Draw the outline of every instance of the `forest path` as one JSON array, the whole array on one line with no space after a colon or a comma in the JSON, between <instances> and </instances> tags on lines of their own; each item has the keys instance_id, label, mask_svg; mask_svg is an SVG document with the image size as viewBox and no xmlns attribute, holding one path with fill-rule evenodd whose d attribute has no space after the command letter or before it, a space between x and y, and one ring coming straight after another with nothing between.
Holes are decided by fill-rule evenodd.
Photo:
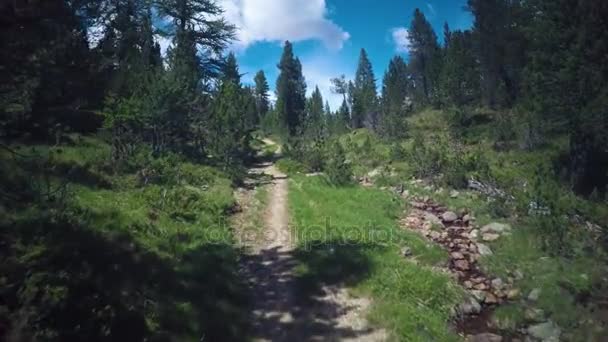
<instances>
[{"instance_id":1,"label":"forest path","mask_svg":"<svg viewBox=\"0 0 608 342\"><path fill-rule=\"evenodd\" d=\"M253 231L243 232L237 228L237 234L248 234L237 237L248 251L247 255L242 258L241 265L242 272L250 287L251 305L252 336L255 341L384 341L388 338L385 331L370 328L365 317L372 303L367 298L352 298L346 289L340 286L322 286L319 293L310 296L299 294L295 275L297 244L295 233L289 226L288 193L288 181L286 175L282 173L271 163L264 163L250 170L249 190L241 191L239 202L244 211L240 216L251 217L247 212L251 207L245 203L253 197L245 194L261 187L267 187L268 191L267 205L262 214L262 226ZM267 145L273 141L264 141Z\"/></svg>"}]
</instances>

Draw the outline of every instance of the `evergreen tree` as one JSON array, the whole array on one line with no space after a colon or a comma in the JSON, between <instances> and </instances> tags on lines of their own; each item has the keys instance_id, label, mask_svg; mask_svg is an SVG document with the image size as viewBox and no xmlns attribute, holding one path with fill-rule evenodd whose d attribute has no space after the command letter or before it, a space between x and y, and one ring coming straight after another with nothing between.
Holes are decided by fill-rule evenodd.
<instances>
[{"instance_id":1,"label":"evergreen tree","mask_svg":"<svg viewBox=\"0 0 608 342\"><path fill-rule=\"evenodd\" d=\"M319 136L323 129L324 105L322 95L317 85L312 94L309 102L310 104L308 112L307 121L308 131L315 136Z\"/></svg>"},{"instance_id":2,"label":"evergreen tree","mask_svg":"<svg viewBox=\"0 0 608 342\"><path fill-rule=\"evenodd\" d=\"M432 27L420 10L416 9L409 29L410 47L410 70L413 80L414 96L417 103L424 105L437 100L438 80L441 67L441 50L437 41L437 37Z\"/></svg>"},{"instance_id":3,"label":"evergreen tree","mask_svg":"<svg viewBox=\"0 0 608 342\"><path fill-rule=\"evenodd\" d=\"M342 127L346 128L350 128L351 118L349 107L348 104L346 100L343 100L342 104L340 107L338 114L338 118L341 123Z\"/></svg>"},{"instance_id":4,"label":"evergreen tree","mask_svg":"<svg viewBox=\"0 0 608 342\"><path fill-rule=\"evenodd\" d=\"M352 120L353 128L362 128L366 122L371 128L375 129L377 125L377 109L377 93L376 89L375 78L371 64L368 58L366 51L363 48L361 51L354 84L353 99Z\"/></svg>"},{"instance_id":5,"label":"evergreen tree","mask_svg":"<svg viewBox=\"0 0 608 342\"><path fill-rule=\"evenodd\" d=\"M410 87L409 82L408 67L402 57L397 56L390 60L388 69L385 74L383 79L382 94L382 118L380 131L385 136L393 138L403 137L405 133L405 116L407 112L405 105L408 93Z\"/></svg>"},{"instance_id":6,"label":"evergreen tree","mask_svg":"<svg viewBox=\"0 0 608 342\"><path fill-rule=\"evenodd\" d=\"M255 88L254 93L256 104L257 114L259 118L263 118L269 112L270 108L269 93L268 95L270 89L264 72L261 70L256 73L256 75L254 79L255 83Z\"/></svg>"},{"instance_id":7,"label":"evergreen tree","mask_svg":"<svg viewBox=\"0 0 608 342\"><path fill-rule=\"evenodd\" d=\"M444 61L440 77L440 85L441 103L448 105L452 105L461 106L474 104L479 98L480 87L479 82L479 70L477 60L473 48L473 39L470 31L456 31L452 32L446 31L446 36Z\"/></svg>"},{"instance_id":8,"label":"evergreen tree","mask_svg":"<svg viewBox=\"0 0 608 342\"><path fill-rule=\"evenodd\" d=\"M227 57L222 67L222 78L221 78L223 82L232 82L237 85L241 85L241 76L239 72L238 64L234 53L230 52Z\"/></svg>"},{"instance_id":9,"label":"evergreen tree","mask_svg":"<svg viewBox=\"0 0 608 342\"><path fill-rule=\"evenodd\" d=\"M286 41L280 63L278 66L280 73L276 83L277 100L276 109L279 115L282 127L291 136L295 136L302 127L306 104L306 86L302 72L301 62L294 56L292 44L288 41Z\"/></svg>"},{"instance_id":10,"label":"evergreen tree","mask_svg":"<svg viewBox=\"0 0 608 342\"><path fill-rule=\"evenodd\" d=\"M169 29L169 34L173 35L173 46L168 53L170 70L180 79L189 84L190 88L194 91L202 89L210 78L216 75L221 65L221 61L212 56L220 55L227 43L234 37L234 26L228 24L222 16L222 10L214 0L158 0L156 4L161 15L170 18L172 24Z\"/></svg>"},{"instance_id":11,"label":"evergreen tree","mask_svg":"<svg viewBox=\"0 0 608 342\"><path fill-rule=\"evenodd\" d=\"M481 78L482 82L481 86L483 98L489 107L504 106L511 106L519 95L521 84L521 72L525 63L526 41L522 29L529 22L531 13L524 11L522 6L523 0L468 0L468 7L474 16L473 32L475 41L475 54L480 63Z\"/></svg>"}]
</instances>

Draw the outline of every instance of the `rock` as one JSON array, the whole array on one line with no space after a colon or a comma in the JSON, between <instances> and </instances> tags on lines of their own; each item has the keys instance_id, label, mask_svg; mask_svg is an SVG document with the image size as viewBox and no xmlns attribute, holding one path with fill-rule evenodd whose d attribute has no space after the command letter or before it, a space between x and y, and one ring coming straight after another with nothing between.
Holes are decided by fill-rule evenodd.
<instances>
[{"instance_id":1,"label":"rock","mask_svg":"<svg viewBox=\"0 0 608 342\"><path fill-rule=\"evenodd\" d=\"M551 321L547 322L538 324L530 326L527 330L528 334L533 337L544 342L558 342L560 338L561 334L561 328Z\"/></svg>"},{"instance_id":2,"label":"rock","mask_svg":"<svg viewBox=\"0 0 608 342\"><path fill-rule=\"evenodd\" d=\"M541 290L537 288L535 289L533 289L529 294L527 298L530 301L535 302L539 299L541 292Z\"/></svg>"},{"instance_id":3,"label":"rock","mask_svg":"<svg viewBox=\"0 0 608 342\"><path fill-rule=\"evenodd\" d=\"M524 277L523 273L519 270L515 270L513 273L514 277L518 280L522 280Z\"/></svg>"},{"instance_id":4,"label":"rock","mask_svg":"<svg viewBox=\"0 0 608 342\"><path fill-rule=\"evenodd\" d=\"M441 234L439 232L435 231L431 231L429 235L430 235L430 237L434 240L438 240L441 236Z\"/></svg>"},{"instance_id":5,"label":"rock","mask_svg":"<svg viewBox=\"0 0 608 342\"><path fill-rule=\"evenodd\" d=\"M487 234L483 234L482 237L483 241L490 242L498 240L500 237L500 235L499 234L491 233L485 233Z\"/></svg>"},{"instance_id":6,"label":"rock","mask_svg":"<svg viewBox=\"0 0 608 342\"><path fill-rule=\"evenodd\" d=\"M427 208L427 204L423 202L414 201L410 203L415 209L424 210Z\"/></svg>"},{"instance_id":7,"label":"rock","mask_svg":"<svg viewBox=\"0 0 608 342\"><path fill-rule=\"evenodd\" d=\"M469 238L473 240L477 240L479 236L479 230L475 229L473 230L469 233Z\"/></svg>"},{"instance_id":8,"label":"rock","mask_svg":"<svg viewBox=\"0 0 608 342\"><path fill-rule=\"evenodd\" d=\"M476 299L481 302L485 301L486 296L486 292L478 290L471 290L470 292L475 298Z\"/></svg>"},{"instance_id":9,"label":"rock","mask_svg":"<svg viewBox=\"0 0 608 342\"><path fill-rule=\"evenodd\" d=\"M411 248L406 246L402 250L402 255L405 257L409 257L413 254Z\"/></svg>"},{"instance_id":10,"label":"rock","mask_svg":"<svg viewBox=\"0 0 608 342\"><path fill-rule=\"evenodd\" d=\"M485 256L493 255L493 253L491 249L486 245L479 243L478 242L477 247L478 251L480 255Z\"/></svg>"},{"instance_id":11,"label":"rock","mask_svg":"<svg viewBox=\"0 0 608 342\"><path fill-rule=\"evenodd\" d=\"M465 259L465 257L462 253L458 252L453 252L452 254L451 252L451 257L456 260L460 260Z\"/></svg>"},{"instance_id":12,"label":"rock","mask_svg":"<svg viewBox=\"0 0 608 342\"><path fill-rule=\"evenodd\" d=\"M466 315L478 314L480 313L482 308L478 301L474 298L472 297L468 297L465 301L465 302L459 305L458 310L461 314Z\"/></svg>"},{"instance_id":13,"label":"rock","mask_svg":"<svg viewBox=\"0 0 608 342\"><path fill-rule=\"evenodd\" d=\"M424 218L427 222L431 222L433 225L437 225L443 227L442 222L442 220L440 219L435 215L431 213L427 212L424 213Z\"/></svg>"},{"instance_id":14,"label":"rock","mask_svg":"<svg viewBox=\"0 0 608 342\"><path fill-rule=\"evenodd\" d=\"M520 295L520 291L517 289L511 289L513 290L509 290L506 295L508 299L511 300L517 299Z\"/></svg>"},{"instance_id":15,"label":"rock","mask_svg":"<svg viewBox=\"0 0 608 342\"><path fill-rule=\"evenodd\" d=\"M484 233L496 233L500 234L507 233L511 232L511 226L507 224L504 224L495 222L493 223L488 224L481 228L481 232Z\"/></svg>"},{"instance_id":16,"label":"rock","mask_svg":"<svg viewBox=\"0 0 608 342\"><path fill-rule=\"evenodd\" d=\"M504 282L499 278L494 278L491 283L493 288L497 290L502 290L504 287Z\"/></svg>"},{"instance_id":17,"label":"rock","mask_svg":"<svg viewBox=\"0 0 608 342\"><path fill-rule=\"evenodd\" d=\"M450 193L450 197L452 198L456 198L461 194L458 191L454 190L453 189Z\"/></svg>"},{"instance_id":18,"label":"rock","mask_svg":"<svg viewBox=\"0 0 608 342\"><path fill-rule=\"evenodd\" d=\"M526 309L524 314L526 319L533 322L542 322L545 318L545 314L543 310L542 309L534 308L529 308L527 309Z\"/></svg>"},{"instance_id":19,"label":"rock","mask_svg":"<svg viewBox=\"0 0 608 342\"><path fill-rule=\"evenodd\" d=\"M473 284L472 282L467 280L466 282L465 280L463 284L466 289L470 289L473 288Z\"/></svg>"},{"instance_id":20,"label":"rock","mask_svg":"<svg viewBox=\"0 0 608 342\"><path fill-rule=\"evenodd\" d=\"M488 288L488 286L484 283L479 283L474 286L474 289L479 290L487 290Z\"/></svg>"},{"instance_id":21,"label":"rock","mask_svg":"<svg viewBox=\"0 0 608 342\"><path fill-rule=\"evenodd\" d=\"M496 296L495 295L491 293L487 293L485 299L485 303L492 305L493 304L497 304L498 302L498 300Z\"/></svg>"},{"instance_id":22,"label":"rock","mask_svg":"<svg viewBox=\"0 0 608 342\"><path fill-rule=\"evenodd\" d=\"M466 214L462 219L465 224L469 223L472 220L470 215L468 214Z\"/></svg>"},{"instance_id":23,"label":"rock","mask_svg":"<svg viewBox=\"0 0 608 342\"><path fill-rule=\"evenodd\" d=\"M467 342L500 342L504 341L502 336L490 333L481 333L483 334L479 334L467 337Z\"/></svg>"},{"instance_id":24,"label":"rock","mask_svg":"<svg viewBox=\"0 0 608 342\"><path fill-rule=\"evenodd\" d=\"M459 218L458 217L454 212L448 211L442 215L442 220L447 223L450 223L455 221Z\"/></svg>"},{"instance_id":25,"label":"rock","mask_svg":"<svg viewBox=\"0 0 608 342\"><path fill-rule=\"evenodd\" d=\"M458 260L454 262L455 267L460 270L466 271L470 269L470 267L469 263L465 260Z\"/></svg>"}]
</instances>

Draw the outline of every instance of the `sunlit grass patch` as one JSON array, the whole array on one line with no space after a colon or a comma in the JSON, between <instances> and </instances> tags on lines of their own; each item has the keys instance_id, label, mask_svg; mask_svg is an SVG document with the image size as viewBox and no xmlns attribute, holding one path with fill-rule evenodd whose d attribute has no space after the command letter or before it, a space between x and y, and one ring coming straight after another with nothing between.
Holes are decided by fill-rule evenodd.
<instances>
[{"instance_id":1,"label":"sunlit grass patch","mask_svg":"<svg viewBox=\"0 0 608 342\"><path fill-rule=\"evenodd\" d=\"M370 318L373 323L388 329L396 340L417 341L427 341L433 339L444 341L457 341L458 337L449 331L450 310L459 302L462 292L447 275L436 271L431 266L439 265L447 260L447 254L437 246L431 244L416 234L399 228L396 221L404 208L402 200L385 191L358 187L336 187L329 185L323 177L294 177L290 183L289 205L292 218L292 229L297 232L298 240L297 258L300 264L297 269L302 290L301 295L305 296L324 284L344 284L358 294L371 297L374 303ZM404 246L410 247L413 253L412 260L406 260L401 251Z\"/></svg>"}]
</instances>

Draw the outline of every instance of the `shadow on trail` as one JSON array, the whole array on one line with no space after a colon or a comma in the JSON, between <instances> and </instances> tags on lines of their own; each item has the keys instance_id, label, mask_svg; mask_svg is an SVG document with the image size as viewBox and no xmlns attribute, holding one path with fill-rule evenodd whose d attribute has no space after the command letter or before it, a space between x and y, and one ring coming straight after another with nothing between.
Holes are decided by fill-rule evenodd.
<instances>
[{"instance_id":1,"label":"shadow on trail","mask_svg":"<svg viewBox=\"0 0 608 342\"><path fill-rule=\"evenodd\" d=\"M371 328L357 326L348 321L351 311L359 309L356 305L351 305L344 300L345 294L344 287L354 286L369 276L372 266L365 250L375 246L352 243L347 245L342 242L315 242L307 248L299 248L293 251L284 251L278 248L263 250L257 254L244 257L248 281L256 286L257 298L251 298L259 312L254 312L252 338L273 341L336 341L362 338L371 333Z\"/></svg>"}]
</instances>

